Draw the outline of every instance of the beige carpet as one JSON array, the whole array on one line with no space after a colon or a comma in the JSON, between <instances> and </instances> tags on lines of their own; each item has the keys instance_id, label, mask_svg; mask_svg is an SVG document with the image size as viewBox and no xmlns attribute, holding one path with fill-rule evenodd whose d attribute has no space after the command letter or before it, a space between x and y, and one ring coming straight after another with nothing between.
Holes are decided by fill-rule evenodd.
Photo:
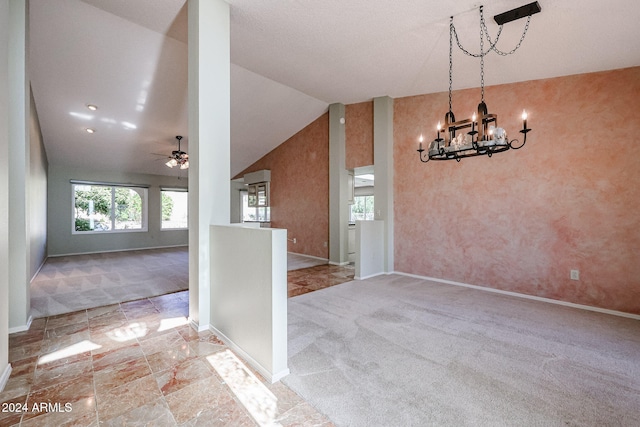
<instances>
[{"instance_id":1,"label":"beige carpet","mask_svg":"<svg viewBox=\"0 0 640 427\"><path fill-rule=\"evenodd\" d=\"M48 258L40 271L31 283L31 301L32 317L38 318L74 312L80 310L156 296L188 289L188 247L179 247L78 255ZM327 261L297 254L288 253L288 270L297 270L328 263Z\"/></svg>"},{"instance_id":2,"label":"beige carpet","mask_svg":"<svg viewBox=\"0 0 640 427\"><path fill-rule=\"evenodd\" d=\"M188 289L188 247L180 247L69 256L48 258L44 265L31 284L31 309L33 318L44 317L165 294Z\"/></svg>"},{"instance_id":3,"label":"beige carpet","mask_svg":"<svg viewBox=\"0 0 640 427\"><path fill-rule=\"evenodd\" d=\"M289 299L289 366L292 373L282 381L341 426L640 426L640 321L396 275L346 283Z\"/></svg>"}]
</instances>

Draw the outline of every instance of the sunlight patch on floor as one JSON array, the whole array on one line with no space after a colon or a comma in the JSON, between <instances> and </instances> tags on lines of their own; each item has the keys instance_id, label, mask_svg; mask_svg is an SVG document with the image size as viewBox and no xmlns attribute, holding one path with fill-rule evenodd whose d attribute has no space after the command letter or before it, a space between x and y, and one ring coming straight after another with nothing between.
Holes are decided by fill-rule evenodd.
<instances>
[{"instance_id":1,"label":"sunlight patch on floor","mask_svg":"<svg viewBox=\"0 0 640 427\"><path fill-rule=\"evenodd\" d=\"M42 365L48 363L65 358L73 356L94 350L101 348L102 346L92 342L88 340L85 340L78 343L68 346L64 348L42 356L38 360L38 365Z\"/></svg>"},{"instance_id":2,"label":"sunlight patch on floor","mask_svg":"<svg viewBox=\"0 0 640 427\"><path fill-rule=\"evenodd\" d=\"M239 400L245 407L257 423L261 426L281 426L281 424L275 421L278 412L276 396L263 384L254 375L229 349L207 356L209 362L230 388Z\"/></svg>"},{"instance_id":3,"label":"sunlight patch on floor","mask_svg":"<svg viewBox=\"0 0 640 427\"><path fill-rule=\"evenodd\" d=\"M173 318L166 318L161 320L160 325L157 331L159 332L175 328L181 326L183 326L189 323L188 319L185 317L177 317Z\"/></svg>"},{"instance_id":4,"label":"sunlight patch on floor","mask_svg":"<svg viewBox=\"0 0 640 427\"><path fill-rule=\"evenodd\" d=\"M134 322L124 327L116 328L108 332L107 331L107 336L114 341L123 342L133 340L144 336L148 333L148 328L145 322Z\"/></svg>"}]
</instances>

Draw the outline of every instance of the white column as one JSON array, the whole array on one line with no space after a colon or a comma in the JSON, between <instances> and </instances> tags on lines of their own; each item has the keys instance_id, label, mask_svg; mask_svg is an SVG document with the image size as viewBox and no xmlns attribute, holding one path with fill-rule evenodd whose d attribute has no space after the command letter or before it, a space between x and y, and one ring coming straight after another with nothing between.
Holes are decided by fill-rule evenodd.
<instances>
[{"instance_id":1,"label":"white column","mask_svg":"<svg viewBox=\"0 0 640 427\"><path fill-rule=\"evenodd\" d=\"M27 222L27 209L29 149L29 81L27 73L28 19L28 2L24 0L10 0L9 5L9 29L10 35L8 57L9 97L8 127L9 133L9 156L11 160L8 165L9 181L9 327L12 332L29 329L30 317L29 266L28 261L29 254Z\"/></svg>"},{"instance_id":2,"label":"white column","mask_svg":"<svg viewBox=\"0 0 640 427\"><path fill-rule=\"evenodd\" d=\"M375 220L385 220L384 241L384 250L385 254L384 261L385 272L390 273L394 271L394 191L393 186L394 182L393 141L393 99L389 97L374 98L374 167L375 171L374 204Z\"/></svg>"},{"instance_id":3,"label":"white column","mask_svg":"<svg viewBox=\"0 0 640 427\"><path fill-rule=\"evenodd\" d=\"M210 306L210 225L222 225L230 223L230 25L229 4L221 0L188 0L189 35L188 42L189 79L188 83L189 107L189 150L190 158L189 181L189 259L190 319L193 326L201 330L208 329L211 317Z\"/></svg>"},{"instance_id":4,"label":"white column","mask_svg":"<svg viewBox=\"0 0 640 427\"><path fill-rule=\"evenodd\" d=\"M348 172L346 168L346 142L344 116L345 118L345 106L341 104L331 104L329 108L329 259L331 264L338 265L348 264L348 218L349 213L348 196Z\"/></svg>"},{"instance_id":5,"label":"white column","mask_svg":"<svg viewBox=\"0 0 640 427\"><path fill-rule=\"evenodd\" d=\"M0 392L3 390L11 370L8 360L8 343L9 313L8 290L9 286L8 259L9 247L8 243L9 197L8 152L9 140L8 126L9 122L8 112L9 98L8 90L9 84L8 54L9 40L9 0L0 0Z\"/></svg>"}]
</instances>

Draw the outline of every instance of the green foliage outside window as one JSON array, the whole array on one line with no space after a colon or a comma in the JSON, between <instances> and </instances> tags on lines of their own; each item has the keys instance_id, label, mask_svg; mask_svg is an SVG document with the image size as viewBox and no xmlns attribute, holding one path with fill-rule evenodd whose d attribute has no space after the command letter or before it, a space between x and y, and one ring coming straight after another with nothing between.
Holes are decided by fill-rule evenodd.
<instances>
[{"instance_id":1,"label":"green foliage outside window","mask_svg":"<svg viewBox=\"0 0 640 427\"><path fill-rule=\"evenodd\" d=\"M374 220L374 196L354 196L354 202L351 206L350 217L351 224L357 220Z\"/></svg>"},{"instance_id":2,"label":"green foliage outside window","mask_svg":"<svg viewBox=\"0 0 640 427\"><path fill-rule=\"evenodd\" d=\"M171 219L172 211L173 211L174 203L173 198L169 196L164 192L162 192L162 220L164 221L168 221Z\"/></svg>"},{"instance_id":3,"label":"green foliage outside window","mask_svg":"<svg viewBox=\"0 0 640 427\"><path fill-rule=\"evenodd\" d=\"M75 231L109 231L115 229L143 229L143 195L145 190L137 188L117 187L98 185L74 185L75 211Z\"/></svg>"}]
</instances>

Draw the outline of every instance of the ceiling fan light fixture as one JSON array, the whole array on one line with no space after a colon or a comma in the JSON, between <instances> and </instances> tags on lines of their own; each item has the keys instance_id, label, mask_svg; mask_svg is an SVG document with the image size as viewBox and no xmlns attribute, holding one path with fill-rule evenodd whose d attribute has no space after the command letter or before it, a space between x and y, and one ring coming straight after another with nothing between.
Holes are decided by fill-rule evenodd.
<instances>
[{"instance_id":1,"label":"ceiling fan light fixture","mask_svg":"<svg viewBox=\"0 0 640 427\"><path fill-rule=\"evenodd\" d=\"M169 161L164 164L168 167L172 168L179 165L181 169L189 169L188 153L181 151L181 142L182 136L175 136L178 141L178 150L173 151L169 157Z\"/></svg>"}]
</instances>

